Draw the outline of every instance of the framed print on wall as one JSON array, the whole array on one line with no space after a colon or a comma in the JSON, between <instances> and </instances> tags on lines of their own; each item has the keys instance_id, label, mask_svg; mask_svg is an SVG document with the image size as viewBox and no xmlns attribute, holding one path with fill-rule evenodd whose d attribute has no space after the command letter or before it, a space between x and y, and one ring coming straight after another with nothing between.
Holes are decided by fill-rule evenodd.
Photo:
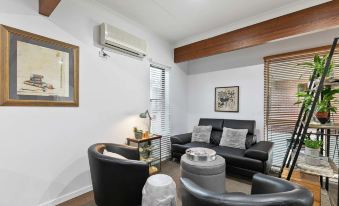
<instances>
[{"instance_id":1,"label":"framed print on wall","mask_svg":"<svg viewBox=\"0 0 339 206\"><path fill-rule=\"evenodd\" d=\"M232 87L216 87L215 90L215 111L218 112L239 112L239 86L234 86Z\"/></svg>"},{"instance_id":2,"label":"framed print on wall","mask_svg":"<svg viewBox=\"0 0 339 206\"><path fill-rule=\"evenodd\" d=\"M79 104L79 47L74 45L69 44L6 26L0 24L0 75L0 105L5 106L70 106L77 107Z\"/></svg>"}]
</instances>

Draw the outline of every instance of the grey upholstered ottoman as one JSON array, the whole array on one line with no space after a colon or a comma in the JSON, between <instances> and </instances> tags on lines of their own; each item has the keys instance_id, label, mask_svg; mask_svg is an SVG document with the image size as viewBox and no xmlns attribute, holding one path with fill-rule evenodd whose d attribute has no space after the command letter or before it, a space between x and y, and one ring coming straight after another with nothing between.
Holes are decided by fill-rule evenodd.
<instances>
[{"instance_id":1,"label":"grey upholstered ottoman","mask_svg":"<svg viewBox=\"0 0 339 206\"><path fill-rule=\"evenodd\" d=\"M180 167L181 173L181 177L188 178L200 186L208 190L221 193L225 192L225 159L218 155L214 161L193 161L189 160L185 154L181 158Z\"/></svg>"}]
</instances>

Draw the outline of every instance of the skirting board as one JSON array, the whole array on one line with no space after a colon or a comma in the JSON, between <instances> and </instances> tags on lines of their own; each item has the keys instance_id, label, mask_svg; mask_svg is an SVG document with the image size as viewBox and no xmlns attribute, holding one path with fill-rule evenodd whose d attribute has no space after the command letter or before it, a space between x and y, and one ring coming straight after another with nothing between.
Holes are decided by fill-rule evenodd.
<instances>
[{"instance_id":1,"label":"skirting board","mask_svg":"<svg viewBox=\"0 0 339 206\"><path fill-rule=\"evenodd\" d=\"M38 206L54 206L69 200L79 196L93 190L92 184L88 186L84 187L72 192L68 194L63 195L52 200L48 201L44 203L39 204Z\"/></svg>"}]
</instances>

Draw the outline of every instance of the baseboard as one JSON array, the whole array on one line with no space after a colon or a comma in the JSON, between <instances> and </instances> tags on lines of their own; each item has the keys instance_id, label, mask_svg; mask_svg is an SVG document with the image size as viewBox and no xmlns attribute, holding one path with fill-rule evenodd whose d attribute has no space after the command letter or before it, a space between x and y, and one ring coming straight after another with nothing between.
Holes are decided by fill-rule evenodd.
<instances>
[{"instance_id":1,"label":"baseboard","mask_svg":"<svg viewBox=\"0 0 339 206\"><path fill-rule=\"evenodd\" d=\"M72 192L68 194L63 195L52 200L48 201L44 203L39 204L38 206L54 206L69 200L79 196L86 193L90 191L92 191L92 185L90 185L85 187L84 187Z\"/></svg>"}]
</instances>

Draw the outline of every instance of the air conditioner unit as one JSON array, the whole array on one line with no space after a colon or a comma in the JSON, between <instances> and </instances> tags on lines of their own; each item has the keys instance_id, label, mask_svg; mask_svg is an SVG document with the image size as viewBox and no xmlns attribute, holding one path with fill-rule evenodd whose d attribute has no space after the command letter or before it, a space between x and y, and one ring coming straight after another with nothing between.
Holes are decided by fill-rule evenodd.
<instances>
[{"instance_id":1,"label":"air conditioner unit","mask_svg":"<svg viewBox=\"0 0 339 206\"><path fill-rule=\"evenodd\" d=\"M127 54L143 58L144 57L146 56L147 52L147 46L146 41L126 32L108 24L104 23L100 26L100 42L103 46L111 48Z\"/></svg>"}]
</instances>

